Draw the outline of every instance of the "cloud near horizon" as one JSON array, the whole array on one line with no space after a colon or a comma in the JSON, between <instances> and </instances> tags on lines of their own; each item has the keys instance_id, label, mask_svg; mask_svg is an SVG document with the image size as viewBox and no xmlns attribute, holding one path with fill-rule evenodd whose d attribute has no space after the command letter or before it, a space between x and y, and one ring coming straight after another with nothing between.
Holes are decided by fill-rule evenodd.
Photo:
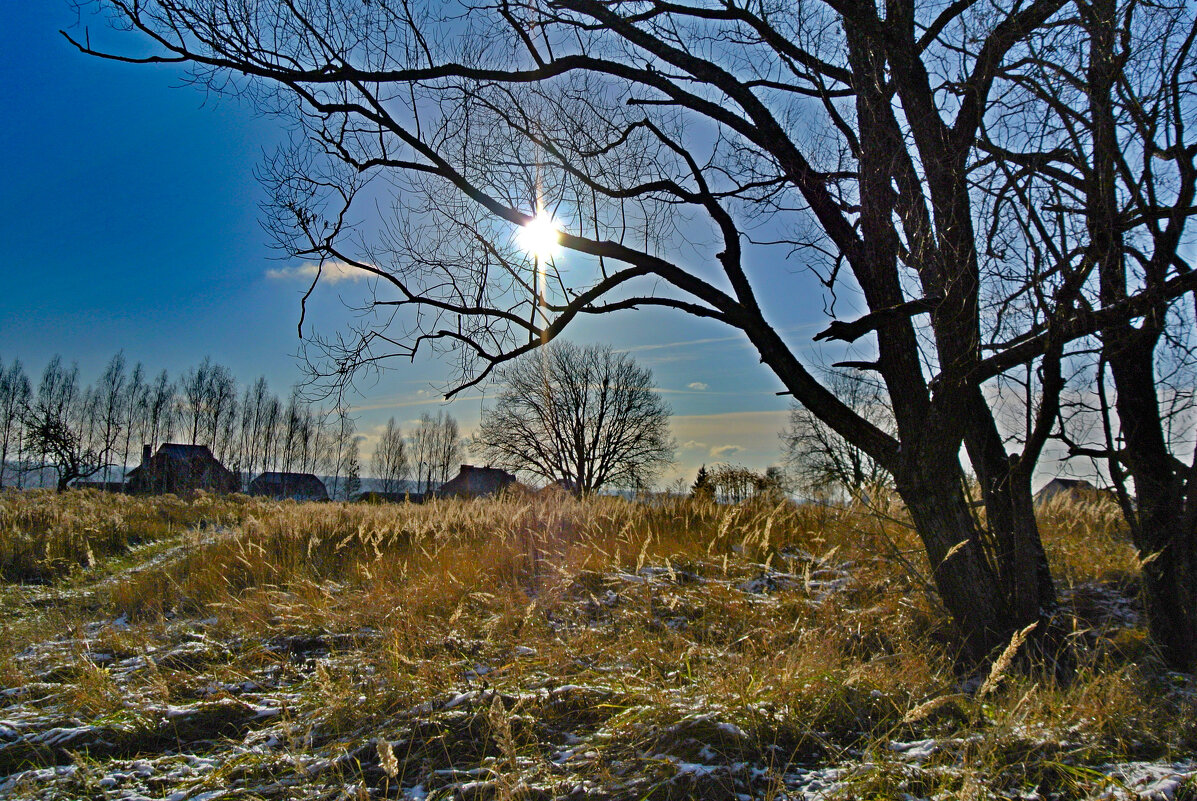
<instances>
[{"instance_id":1,"label":"cloud near horizon","mask_svg":"<svg viewBox=\"0 0 1197 801\"><path fill-rule=\"evenodd\" d=\"M348 281L355 281L367 278L370 274L356 267L343 262L335 261L325 262L322 266L312 262L307 262L298 266L268 269L265 274L267 278L274 280L299 280L312 281L320 271L322 281L332 284Z\"/></svg>"},{"instance_id":2,"label":"cloud near horizon","mask_svg":"<svg viewBox=\"0 0 1197 801\"><path fill-rule=\"evenodd\" d=\"M708 453L711 458L716 459L724 459L729 458L745 450L742 446L736 445L725 445L711 448Z\"/></svg>"}]
</instances>

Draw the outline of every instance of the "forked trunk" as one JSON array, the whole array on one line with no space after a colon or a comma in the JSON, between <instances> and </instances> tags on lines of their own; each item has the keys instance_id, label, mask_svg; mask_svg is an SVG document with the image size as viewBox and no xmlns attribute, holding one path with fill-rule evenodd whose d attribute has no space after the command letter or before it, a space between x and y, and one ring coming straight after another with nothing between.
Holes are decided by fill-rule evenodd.
<instances>
[{"instance_id":1,"label":"forked trunk","mask_svg":"<svg viewBox=\"0 0 1197 801\"><path fill-rule=\"evenodd\" d=\"M944 462L925 457L908 469L897 480L898 491L909 510L914 527L926 548L937 590L952 617L968 661L980 662L1008 644L1014 632L1041 620L1054 605L1054 591L1041 548L1030 502L1018 503L1007 497L1009 512L990 519L988 533L978 525L963 489L964 477L957 461ZM1017 494L1007 484L1006 495ZM1014 547L994 547L1002 541ZM994 528L1000 522L1009 528Z\"/></svg>"}]
</instances>

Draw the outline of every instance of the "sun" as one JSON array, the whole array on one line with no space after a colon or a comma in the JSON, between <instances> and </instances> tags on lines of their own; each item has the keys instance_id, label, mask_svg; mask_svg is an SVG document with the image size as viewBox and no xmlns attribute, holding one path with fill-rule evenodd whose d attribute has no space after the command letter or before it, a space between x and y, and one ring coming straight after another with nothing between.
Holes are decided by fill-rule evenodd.
<instances>
[{"instance_id":1,"label":"sun","mask_svg":"<svg viewBox=\"0 0 1197 801\"><path fill-rule=\"evenodd\" d=\"M548 213L542 210L535 215L532 220L523 226L519 233L519 244L527 252L542 261L550 259L559 252L559 231L556 220Z\"/></svg>"}]
</instances>

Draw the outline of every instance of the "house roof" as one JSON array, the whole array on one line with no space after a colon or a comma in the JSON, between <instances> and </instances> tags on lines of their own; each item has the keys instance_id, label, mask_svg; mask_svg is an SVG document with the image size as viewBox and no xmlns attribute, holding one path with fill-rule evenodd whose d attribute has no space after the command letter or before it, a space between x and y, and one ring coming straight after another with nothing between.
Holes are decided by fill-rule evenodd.
<instances>
[{"instance_id":1,"label":"house roof","mask_svg":"<svg viewBox=\"0 0 1197 801\"><path fill-rule=\"evenodd\" d=\"M261 481L265 483L294 483L319 484L323 487L323 482L313 474L307 473L281 472L275 471L266 471L257 476L254 481Z\"/></svg>"},{"instance_id":2,"label":"house roof","mask_svg":"<svg viewBox=\"0 0 1197 801\"><path fill-rule=\"evenodd\" d=\"M170 463L179 464L209 461L221 469L228 472L227 468L215 457L207 445L197 445L174 443L163 443L151 458L151 462L165 460ZM140 473L141 465L130 470L126 474L126 479Z\"/></svg>"},{"instance_id":3,"label":"house roof","mask_svg":"<svg viewBox=\"0 0 1197 801\"><path fill-rule=\"evenodd\" d=\"M185 459L208 458L217 461L208 446L172 443L164 443L159 447L155 457L160 456L173 459Z\"/></svg>"},{"instance_id":4,"label":"house roof","mask_svg":"<svg viewBox=\"0 0 1197 801\"><path fill-rule=\"evenodd\" d=\"M477 467L470 465L462 465L459 474L440 488L438 494L480 495L487 494L492 494L509 485L515 483L516 479L514 475L500 468L482 467Z\"/></svg>"},{"instance_id":5,"label":"house roof","mask_svg":"<svg viewBox=\"0 0 1197 801\"><path fill-rule=\"evenodd\" d=\"M251 482L250 487L251 492L257 491L270 493L277 492L288 494L300 494L327 497L327 491L323 482L313 474L307 473L300 473L268 471L260 474Z\"/></svg>"}]
</instances>

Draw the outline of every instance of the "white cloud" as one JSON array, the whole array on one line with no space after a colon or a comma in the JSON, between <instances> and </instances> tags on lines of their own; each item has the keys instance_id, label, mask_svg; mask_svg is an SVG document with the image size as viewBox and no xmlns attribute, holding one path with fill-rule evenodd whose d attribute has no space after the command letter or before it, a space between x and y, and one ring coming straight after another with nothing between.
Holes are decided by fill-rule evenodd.
<instances>
[{"instance_id":1,"label":"white cloud","mask_svg":"<svg viewBox=\"0 0 1197 801\"><path fill-rule=\"evenodd\" d=\"M708 448L707 443L706 443L693 440L689 440L681 444L681 448L685 450L699 450Z\"/></svg>"},{"instance_id":2,"label":"white cloud","mask_svg":"<svg viewBox=\"0 0 1197 801\"><path fill-rule=\"evenodd\" d=\"M352 265L337 261L324 262L323 267L315 263L308 262L298 266L282 268L274 268L266 270L266 277L273 280L298 280L311 281L320 273L322 281L333 284L345 281L355 281L368 277L370 274Z\"/></svg>"},{"instance_id":3,"label":"white cloud","mask_svg":"<svg viewBox=\"0 0 1197 801\"><path fill-rule=\"evenodd\" d=\"M710 448L709 456L714 459L724 459L729 458L744 450L744 448L738 445L724 445Z\"/></svg>"},{"instance_id":4,"label":"white cloud","mask_svg":"<svg viewBox=\"0 0 1197 801\"><path fill-rule=\"evenodd\" d=\"M697 391L705 391L709 389L709 385L705 383L696 381L688 384L688 388Z\"/></svg>"}]
</instances>

